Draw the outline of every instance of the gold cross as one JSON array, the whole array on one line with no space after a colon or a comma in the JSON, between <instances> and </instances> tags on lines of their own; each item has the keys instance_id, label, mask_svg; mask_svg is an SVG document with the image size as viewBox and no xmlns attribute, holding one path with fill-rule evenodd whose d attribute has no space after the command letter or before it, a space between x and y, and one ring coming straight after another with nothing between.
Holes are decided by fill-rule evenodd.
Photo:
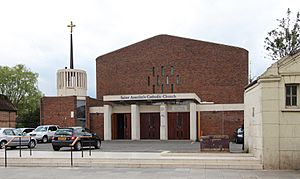
<instances>
[{"instance_id":1,"label":"gold cross","mask_svg":"<svg viewBox=\"0 0 300 179\"><path fill-rule=\"evenodd\" d=\"M77 26L74 24L74 26L72 20L70 24L71 25L66 26L69 27L70 27L70 30L72 34L73 28L73 27Z\"/></svg>"}]
</instances>

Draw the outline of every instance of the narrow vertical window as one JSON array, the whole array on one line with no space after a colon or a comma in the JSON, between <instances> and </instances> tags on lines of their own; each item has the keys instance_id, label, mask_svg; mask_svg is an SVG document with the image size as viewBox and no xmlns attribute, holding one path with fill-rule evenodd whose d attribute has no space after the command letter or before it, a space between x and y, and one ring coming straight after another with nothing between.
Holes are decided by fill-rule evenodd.
<instances>
[{"instance_id":1,"label":"narrow vertical window","mask_svg":"<svg viewBox=\"0 0 300 179\"><path fill-rule=\"evenodd\" d=\"M286 85L286 106L297 106L297 85Z\"/></svg>"},{"instance_id":2,"label":"narrow vertical window","mask_svg":"<svg viewBox=\"0 0 300 179\"><path fill-rule=\"evenodd\" d=\"M171 93L174 93L174 84L171 84Z\"/></svg>"},{"instance_id":3,"label":"narrow vertical window","mask_svg":"<svg viewBox=\"0 0 300 179\"><path fill-rule=\"evenodd\" d=\"M161 66L161 75L164 76L164 66Z\"/></svg>"},{"instance_id":4,"label":"narrow vertical window","mask_svg":"<svg viewBox=\"0 0 300 179\"><path fill-rule=\"evenodd\" d=\"M160 79L158 74L157 76L157 84L159 87L160 83Z\"/></svg>"},{"instance_id":5,"label":"narrow vertical window","mask_svg":"<svg viewBox=\"0 0 300 179\"><path fill-rule=\"evenodd\" d=\"M164 93L164 84L162 84L161 87L161 93Z\"/></svg>"},{"instance_id":6,"label":"narrow vertical window","mask_svg":"<svg viewBox=\"0 0 300 179\"><path fill-rule=\"evenodd\" d=\"M176 77L176 84L179 85L180 83L180 78L178 74Z\"/></svg>"},{"instance_id":7,"label":"narrow vertical window","mask_svg":"<svg viewBox=\"0 0 300 179\"><path fill-rule=\"evenodd\" d=\"M169 85L169 79L167 74L166 79L166 84Z\"/></svg>"},{"instance_id":8,"label":"narrow vertical window","mask_svg":"<svg viewBox=\"0 0 300 179\"><path fill-rule=\"evenodd\" d=\"M153 87L153 93L155 93L155 85L151 86Z\"/></svg>"},{"instance_id":9,"label":"narrow vertical window","mask_svg":"<svg viewBox=\"0 0 300 179\"><path fill-rule=\"evenodd\" d=\"M150 86L150 76L148 76L148 86Z\"/></svg>"},{"instance_id":10,"label":"narrow vertical window","mask_svg":"<svg viewBox=\"0 0 300 179\"><path fill-rule=\"evenodd\" d=\"M152 68L152 74L154 78L155 75L155 67Z\"/></svg>"},{"instance_id":11,"label":"narrow vertical window","mask_svg":"<svg viewBox=\"0 0 300 179\"><path fill-rule=\"evenodd\" d=\"M175 75L174 74L174 68L175 67L171 66L171 76Z\"/></svg>"}]
</instances>

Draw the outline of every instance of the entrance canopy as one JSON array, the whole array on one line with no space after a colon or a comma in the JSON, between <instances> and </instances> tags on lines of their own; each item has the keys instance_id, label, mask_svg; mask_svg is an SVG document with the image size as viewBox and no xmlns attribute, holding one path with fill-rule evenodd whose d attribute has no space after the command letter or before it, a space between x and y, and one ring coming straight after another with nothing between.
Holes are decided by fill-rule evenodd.
<instances>
[{"instance_id":1,"label":"entrance canopy","mask_svg":"<svg viewBox=\"0 0 300 179\"><path fill-rule=\"evenodd\" d=\"M196 103L200 104L201 100L195 93L166 93L164 94L134 94L114 95L107 95L103 97L103 100L106 102L123 102L128 101L126 102L145 101L157 101L155 102L164 101L174 101L191 100L195 102Z\"/></svg>"}]
</instances>

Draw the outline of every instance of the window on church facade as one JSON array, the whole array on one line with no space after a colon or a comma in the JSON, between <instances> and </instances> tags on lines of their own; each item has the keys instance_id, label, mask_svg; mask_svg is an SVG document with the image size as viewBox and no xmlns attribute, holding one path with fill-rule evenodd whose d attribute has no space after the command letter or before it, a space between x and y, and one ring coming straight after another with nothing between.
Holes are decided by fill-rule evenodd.
<instances>
[{"instance_id":1,"label":"window on church facade","mask_svg":"<svg viewBox=\"0 0 300 179\"><path fill-rule=\"evenodd\" d=\"M176 84L179 85L180 83L180 78L178 74L176 77Z\"/></svg>"},{"instance_id":2,"label":"window on church facade","mask_svg":"<svg viewBox=\"0 0 300 179\"><path fill-rule=\"evenodd\" d=\"M164 93L164 84L162 84L161 87L161 93Z\"/></svg>"},{"instance_id":3,"label":"window on church facade","mask_svg":"<svg viewBox=\"0 0 300 179\"><path fill-rule=\"evenodd\" d=\"M169 85L169 78L167 74L166 79L166 84Z\"/></svg>"},{"instance_id":4,"label":"window on church facade","mask_svg":"<svg viewBox=\"0 0 300 179\"><path fill-rule=\"evenodd\" d=\"M157 86L161 85L160 84L160 79L158 74L157 76Z\"/></svg>"},{"instance_id":5,"label":"window on church facade","mask_svg":"<svg viewBox=\"0 0 300 179\"><path fill-rule=\"evenodd\" d=\"M163 77L165 73L164 70L164 66L161 66L161 74Z\"/></svg>"},{"instance_id":6,"label":"window on church facade","mask_svg":"<svg viewBox=\"0 0 300 179\"><path fill-rule=\"evenodd\" d=\"M175 75L174 74L174 68L175 67L171 66L171 76Z\"/></svg>"},{"instance_id":7,"label":"window on church facade","mask_svg":"<svg viewBox=\"0 0 300 179\"><path fill-rule=\"evenodd\" d=\"M147 83L148 81L148 86L150 86L150 77L148 75Z\"/></svg>"},{"instance_id":8,"label":"window on church facade","mask_svg":"<svg viewBox=\"0 0 300 179\"><path fill-rule=\"evenodd\" d=\"M152 74L154 78L155 76L155 67L152 67Z\"/></svg>"}]
</instances>

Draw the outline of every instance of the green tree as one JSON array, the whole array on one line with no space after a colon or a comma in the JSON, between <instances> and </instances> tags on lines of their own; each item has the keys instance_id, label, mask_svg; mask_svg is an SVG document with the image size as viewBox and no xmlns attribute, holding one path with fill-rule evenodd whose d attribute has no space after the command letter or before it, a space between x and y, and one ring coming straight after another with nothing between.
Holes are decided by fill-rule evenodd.
<instances>
[{"instance_id":1,"label":"green tree","mask_svg":"<svg viewBox=\"0 0 300 179\"><path fill-rule=\"evenodd\" d=\"M272 60L278 60L287 55L292 55L296 53L296 52L300 47L300 28L299 24L300 20L300 13L298 12L296 16L295 22L291 22L290 16L291 12L289 8L287 11L287 18L277 19L278 22L279 20L279 26L275 29L269 32L268 31L268 35L265 39L265 48L268 52L268 56L272 58Z\"/></svg>"},{"instance_id":2,"label":"green tree","mask_svg":"<svg viewBox=\"0 0 300 179\"><path fill-rule=\"evenodd\" d=\"M36 126L37 121L39 121L39 115L37 111L39 111L40 99L42 95L38 88L37 83L38 74L31 71L24 66L19 64L11 68L7 66L0 66L0 93L6 95L15 106L18 110L17 115L17 124L20 128L21 126L28 127L32 127Z\"/></svg>"}]
</instances>

